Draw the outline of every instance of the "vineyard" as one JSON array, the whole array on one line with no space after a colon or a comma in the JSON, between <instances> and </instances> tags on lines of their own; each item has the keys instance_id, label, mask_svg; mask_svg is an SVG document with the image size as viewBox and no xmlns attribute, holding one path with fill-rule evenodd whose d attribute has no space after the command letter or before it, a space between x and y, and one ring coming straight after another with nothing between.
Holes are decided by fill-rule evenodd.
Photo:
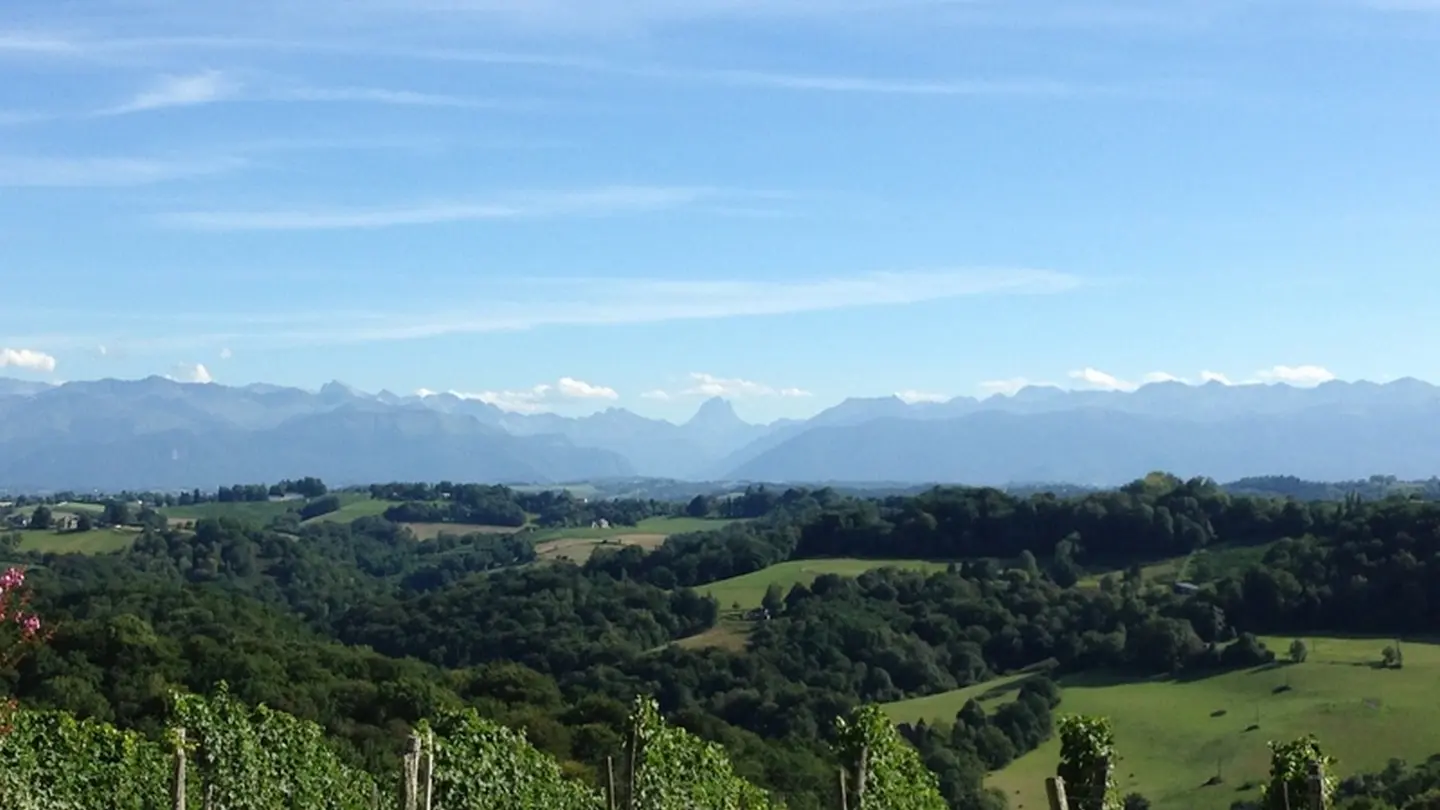
<instances>
[{"instance_id":1,"label":"vineyard","mask_svg":"<svg viewBox=\"0 0 1440 810\"><path fill-rule=\"evenodd\" d=\"M625 753L609 766L602 785L594 786L563 776L559 764L530 745L522 734L483 719L472 710L444 714L416 727L398 773L371 774L347 765L315 724L266 708L244 706L222 684L211 697L175 694L167 735L160 741L60 712L11 710L0 738L0 805L10 810L299 810L767 810L781 810L783 805L735 774L722 747L665 723L654 700L639 698L634 703ZM934 778L877 707L863 707L839 723L836 806L848 810L945 810Z\"/></svg>"}]
</instances>

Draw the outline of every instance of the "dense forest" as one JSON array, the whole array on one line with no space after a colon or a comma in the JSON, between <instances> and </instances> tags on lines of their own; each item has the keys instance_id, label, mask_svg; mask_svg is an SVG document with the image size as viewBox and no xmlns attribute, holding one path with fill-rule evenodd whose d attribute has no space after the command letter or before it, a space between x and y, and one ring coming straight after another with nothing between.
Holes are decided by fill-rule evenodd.
<instances>
[{"instance_id":1,"label":"dense forest","mask_svg":"<svg viewBox=\"0 0 1440 810\"><path fill-rule=\"evenodd\" d=\"M866 499L829 490L751 488L735 497L636 507L503 492L499 488L384 491L398 503L519 504L531 516L568 501L624 520L658 513L748 516L715 530L675 535L651 552L633 546L595 555L586 564L538 563L524 534L461 533L423 542L386 517L279 527L208 518L190 528L150 525L122 554L20 556L31 569L37 609L53 623L54 636L32 655L0 673L0 687L30 706L59 708L156 734L173 688L203 691L222 680L246 703L263 703L324 725L359 765L392 763L411 723L462 706L520 730L578 779L597 781L601 762L620 751L629 704L637 694L654 695L671 722L726 746L740 775L782 796L791 808L824 808L834 783L833 720L858 705L940 692L1038 666L1055 676L1096 667L1148 674L1249 667L1275 657L1255 637L1266 633L1418 633L1440 621L1440 504L1409 496L1310 501L1234 494L1206 479L1183 481L1159 473L1115 491L1072 497L954 488ZM1003 807L1005 798L983 788L983 776L1050 737L1059 691L1038 677L1019 700L991 714L968 704L949 725L906 729L953 807ZM949 562L932 574L881 568L854 578L828 575L791 587L739 650L672 643L714 628L724 608L696 588L784 561L831 556ZM1261 562L1181 591L1146 581L1139 564L1219 544L1269 544ZM1094 587L1075 587L1082 574L1113 569ZM1391 788L1355 786L1356 795L1378 795Z\"/></svg>"}]
</instances>

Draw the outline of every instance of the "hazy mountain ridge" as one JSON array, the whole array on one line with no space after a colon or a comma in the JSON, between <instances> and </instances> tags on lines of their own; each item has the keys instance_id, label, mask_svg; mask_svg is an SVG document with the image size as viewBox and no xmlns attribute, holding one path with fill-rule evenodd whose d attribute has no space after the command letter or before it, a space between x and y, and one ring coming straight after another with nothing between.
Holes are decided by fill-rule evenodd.
<instances>
[{"instance_id":1,"label":"hazy mountain ridge","mask_svg":"<svg viewBox=\"0 0 1440 810\"><path fill-rule=\"evenodd\" d=\"M0 486L44 488L187 487L316 475L338 483L401 479L553 482L634 476L687 480L948 482L1003 485L1015 481L1059 481L1112 486L1158 469L1230 480L1249 476L1294 475L1315 480L1359 479L1378 473L1424 478L1440 472L1440 388L1411 378L1386 384L1331 382L1312 388L1155 383L1131 392L1071 391L1050 387L1027 387L1015 395L909 404L896 397L850 398L803 421L783 420L767 425L747 424L723 398L703 402L694 417L680 425L615 407L582 417L508 412L485 402L443 394L424 397L366 393L335 382L313 391L269 385L187 384L153 376L142 380L100 380L51 385L0 378Z\"/></svg>"}]
</instances>

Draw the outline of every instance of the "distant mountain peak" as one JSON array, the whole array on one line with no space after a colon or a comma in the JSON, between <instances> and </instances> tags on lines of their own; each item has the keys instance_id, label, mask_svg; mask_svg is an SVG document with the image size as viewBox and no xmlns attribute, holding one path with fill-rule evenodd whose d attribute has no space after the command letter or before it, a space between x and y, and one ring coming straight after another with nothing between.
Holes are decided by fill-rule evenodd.
<instances>
[{"instance_id":1,"label":"distant mountain peak","mask_svg":"<svg viewBox=\"0 0 1440 810\"><path fill-rule=\"evenodd\" d=\"M687 422L687 426L702 426L708 428L725 428L748 425L738 415L730 401L718 395L703 402L694 416Z\"/></svg>"}]
</instances>

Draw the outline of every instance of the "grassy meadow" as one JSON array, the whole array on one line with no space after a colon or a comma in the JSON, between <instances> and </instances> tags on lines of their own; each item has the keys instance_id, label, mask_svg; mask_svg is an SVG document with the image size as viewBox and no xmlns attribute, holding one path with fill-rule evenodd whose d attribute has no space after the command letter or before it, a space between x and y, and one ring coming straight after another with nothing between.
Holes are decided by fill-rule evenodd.
<instances>
[{"instance_id":1,"label":"grassy meadow","mask_svg":"<svg viewBox=\"0 0 1440 810\"><path fill-rule=\"evenodd\" d=\"M18 550L25 552L42 553L54 553L101 554L115 552L128 548L139 534L138 530L131 528L100 528L89 531L61 533L49 530L21 530Z\"/></svg>"},{"instance_id":2,"label":"grassy meadow","mask_svg":"<svg viewBox=\"0 0 1440 810\"><path fill-rule=\"evenodd\" d=\"M181 506L165 507L159 510L169 521L195 521L204 519L229 517L264 524L290 511L298 511L306 501L297 499L288 501L255 501L211 502Z\"/></svg>"},{"instance_id":3,"label":"grassy meadow","mask_svg":"<svg viewBox=\"0 0 1440 810\"><path fill-rule=\"evenodd\" d=\"M340 509L303 522L308 523L328 522L347 523L365 517L381 516L387 509L397 504L391 501L373 499L368 494L350 493L338 493L341 505Z\"/></svg>"},{"instance_id":4,"label":"grassy meadow","mask_svg":"<svg viewBox=\"0 0 1440 810\"><path fill-rule=\"evenodd\" d=\"M1121 793L1140 792L1162 809L1226 810L1235 799L1256 799L1269 766L1268 742L1315 734L1326 751L1339 759L1335 771L1341 775L1382 769L1392 756L1418 763L1440 751L1440 704L1435 699L1435 684L1440 678L1440 645L1404 642L1405 667L1396 671L1377 668L1386 639L1304 638L1310 650L1306 663L1273 665L1190 680L1113 678L1091 673L1062 679L1063 699L1059 714L1105 715L1113 722L1121 760L1116 776ZM1005 792L1012 810L1045 810L1044 778L1054 775L1060 742L1054 738L988 779L988 784ZM987 712L1012 697L1024 675L978 687L889 705L888 710L895 720L952 719L965 700L999 687L1009 687L986 703ZM1266 638L1267 645L1283 657L1292 638ZM1205 786L1218 772L1223 783Z\"/></svg>"},{"instance_id":5,"label":"grassy meadow","mask_svg":"<svg viewBox=\"0 0 1440 810\"><path fill-rule=\"evenodd\" d=\"M777 583L787 592L793 585L803 583L807 585L823 574L835 574L853 578L867 571L887 567L926 571L944 571L948 563L907 560L869 560L838 558L828 559L794 560L780 563L752 573L716 582L699 588L700 592L716 597L722 610L732 609L737 603L742 610L759 607L769 586Z\"/></svg>"}]
</instances>

